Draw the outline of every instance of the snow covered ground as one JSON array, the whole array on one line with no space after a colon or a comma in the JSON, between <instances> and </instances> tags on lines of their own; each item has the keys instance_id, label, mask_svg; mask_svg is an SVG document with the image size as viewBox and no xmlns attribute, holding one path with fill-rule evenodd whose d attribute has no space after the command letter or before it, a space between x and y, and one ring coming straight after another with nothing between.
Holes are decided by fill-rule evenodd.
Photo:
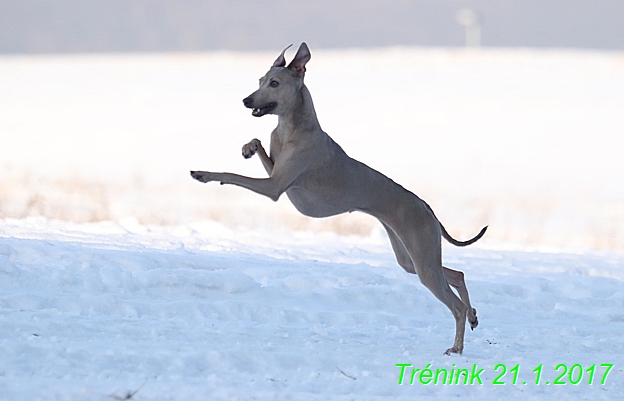
<instances>
[{"instance_id":1,"label":"snow covered ground","mask_svg":"<svg viewBox=\"0 0 624 401\"><path fill-rule=\"evenodd\" d=\"M82 224L28 218L0 220L0 399L5 400L299 400L410 400L414 399L533 400L615 400L624 398L624 254L612 252L558 253L519 252L475 245L467 248L444 247L445 265L465 271L471 296L480 318L479 328L466 334L466 347L463 356L443 356L443 351L452 344L453 322L450 312L410 275L396 265L387 240L375 229L370 237L225 227L221 223L207 222L165 227L139 224L136 219ZM474 384L421 384L418 374L413 385L409 385L410 367L401 386L398 382L401 368L396 364L409 364L418 369L468 369ZM557 364L565 364L564 385L552 384L564 368L555 369ZM499 386L492 383L504 368L508 369ZM535 369L542 365L541 382L537 386ZM614 364L603 382L607 364ZM517 366L518 376L514 385L513 367ZM587 384L594 364L593 384Z\"/></svg>"},{"instance_id":2,"label":"snow covered ground","mask_svg":"<svg viewBox=\"0 0 624 401\"><path fill-rule=\"evenodd\" d=\"M255 136L266 143L275 118L254 119L241 104L278 53L247 53L36 56L0 56L0 400L394 400L467 398L477 400L624 399L624 135L624 53L616 52L507 49L464 50L403 48L317 52L313 45L307 78L323 128L351 155L390 176L428 201L451 233L460 239L472 236L486 223L491 226L484 240L468 248L444 247L445 265L464 271L481 325L467 334L464 356L443 356L453 339L454 323L449 311L413 277L398 267L380 225L361 213L319 220L300 217L285 198L276 203L238 188L199 184L188 177L191 169L231 171L254 176L265 176L258 160L243 160L239 148ZM427 384L427 371L468 369L473 384ZM399 386L401 367L406 366L404 383ZM419 369L410 386L411 369Z\"/></svg>"}]
</instances>

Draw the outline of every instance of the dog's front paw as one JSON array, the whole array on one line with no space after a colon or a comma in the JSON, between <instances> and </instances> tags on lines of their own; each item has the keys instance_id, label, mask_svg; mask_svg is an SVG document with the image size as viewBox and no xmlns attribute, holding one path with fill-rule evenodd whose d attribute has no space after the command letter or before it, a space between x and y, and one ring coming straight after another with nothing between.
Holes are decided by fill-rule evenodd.
<instances>
[{"instance_id":1,"label":"dog's front paw","mask_svg":"<svg viewBox=\"0 0 624 401\"><path fill-rule=\"evenodd\" d=\"M246 144L242 147L242 154L245 159L248 159L252 157L257 151L261 145L261 142L257 139L253 139L253 140Z\"/></svg>"},{"instance_id":2,"label":"dog's front paw","mask_svg":"<svg viewBox=\"0 0 624 401\"><path fill-rule=\"evenodd\" d=\"M207 183L208 182L213 181L212 173L203 171L191 171L190 173L192 177L193 178L203 183Z\"/></svg>"}]
</instances>

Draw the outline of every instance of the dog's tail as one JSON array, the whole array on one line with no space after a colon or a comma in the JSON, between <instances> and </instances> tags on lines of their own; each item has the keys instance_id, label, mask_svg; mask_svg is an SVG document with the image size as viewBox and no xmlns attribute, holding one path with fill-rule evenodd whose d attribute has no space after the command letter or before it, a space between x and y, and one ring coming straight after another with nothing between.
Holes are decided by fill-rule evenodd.
<instances>
[{"instance_id":1,"label":"dog's tail","mask_svg":"<svg viewBox=\"0 0 624 401\"><path fill-rule=\"evenodd\" d=\"M465 241L458 241L451 237L442 224L440 223L441 230L443 238L444 238L450 243L456 246L461 247L470 245L479 240L485 233L488 227L489 226L485 226L476 236L469 240Z\"/></svg>"}]
</instances>

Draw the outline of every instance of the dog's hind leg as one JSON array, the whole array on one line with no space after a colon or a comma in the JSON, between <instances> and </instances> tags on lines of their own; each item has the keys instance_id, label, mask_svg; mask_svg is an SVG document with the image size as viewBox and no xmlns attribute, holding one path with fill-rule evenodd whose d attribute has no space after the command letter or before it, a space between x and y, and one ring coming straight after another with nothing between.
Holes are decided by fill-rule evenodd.
<instances>
[{"instance_id":1,"label":"dog's hind leg","mask_svg":"<svg viewBox=\"0 0 624 401\"><path fill-rule=\"evenodd\" d=\"M396 225L383 224L389 234L397 259L406 271L410 272L410 265L406 263L406 254L412 262L411 268L419 277L421 283L431 291L434 296L447 306L453 315L456 323L455 339L453 347L446 350L445 354L457 353L461 354L463 350L466 320L469 307L452 291L446 278L441 263L441 247L439 234L434 234L440 230L434 225L438 222L432 218L431 222L422 224L417 230L404 220Z\"/></svg>"},{"instance_id":2,"label":"dog's hind leg","mask_svg":"<svg viewBox=\"0 0 624 401\"><path fill-rule=\"evenodd\" d=\"M472 308L467 289L465 284L463 272L443 267L443 272L449 285L456 289L462 301L468 307L467 318L473 331L478 325L478 320L476 316L476 309ZM385 228L389 238L398 263L405 270L409 273L416 274L414 265L405 247L397 235L389 226L382 222L383 227Z\"/></svg>"},{"instance_id":3,"label":"dog's hind leg","mask_svg":"<svg viewBox=\"0 0 624 401\"><path fill-rule=\"evenodd\" d=\"M381 222L387 233L393 250L395 254L398 264L405 270L409 273L416 274L415 268L413 263L403 244L399 238L389 226L382 222Z\"/></svg>"},{"instance_id":4,"label":"dog's hind leg","mask_svg":"<svg viewBox=\"0 0 624 401\"><path fill-rule=\"evenodd\" d=\"M464 278L464 273L460 271L454 270L443 266L443 271L448 283L456 289L462 301L468 306L467 317L472 331L478 326L478 319L476 315L476 310L471 305L467 289Z\"/></svg>"}]
</instances>

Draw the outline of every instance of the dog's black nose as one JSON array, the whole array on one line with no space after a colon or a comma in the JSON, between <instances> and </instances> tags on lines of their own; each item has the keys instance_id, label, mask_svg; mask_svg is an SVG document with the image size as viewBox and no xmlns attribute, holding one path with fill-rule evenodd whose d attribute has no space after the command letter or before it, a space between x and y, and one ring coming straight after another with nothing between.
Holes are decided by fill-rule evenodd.
<instances>
[{"instance_id":1,"label":"dog's black nose","mask_svg":"<svg viewBox=\"0 0 624 401\"><path fill-rule=\"evenodd\" d=\"M251 96L244 99L243 100L244 106L248 108L251 108L252 106L253 100Z\"/></svg>"}]
</instances>

